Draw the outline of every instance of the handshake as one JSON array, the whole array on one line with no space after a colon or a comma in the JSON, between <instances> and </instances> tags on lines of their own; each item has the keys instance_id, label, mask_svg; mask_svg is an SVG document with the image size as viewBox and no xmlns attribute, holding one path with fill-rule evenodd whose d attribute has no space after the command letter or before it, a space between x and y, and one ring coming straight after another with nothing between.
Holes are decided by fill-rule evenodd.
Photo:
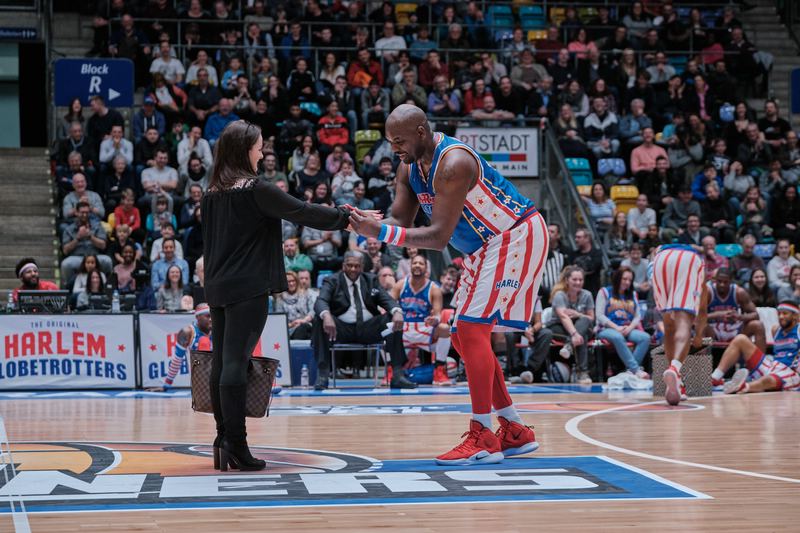
<instances>
[{"instance_id":1,"label":"handshake","mask_svg":"<svg viewBox=\"0 0 800 533\"><path fill-rule=\"evenodd\" d=\"M353 232L366 237L373 237L377 238L380 234L381 228L382 213L378 210L362 210L354 207L348 204L343 205L350 210L350 223L347 228L347 231Z\"/></svg>"}]
</instances>

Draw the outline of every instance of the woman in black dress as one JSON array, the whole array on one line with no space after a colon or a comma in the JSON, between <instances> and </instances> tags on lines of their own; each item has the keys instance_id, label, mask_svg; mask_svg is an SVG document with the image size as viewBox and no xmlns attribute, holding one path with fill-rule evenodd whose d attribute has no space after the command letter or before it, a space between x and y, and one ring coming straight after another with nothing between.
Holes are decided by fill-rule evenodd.
<instances>
[{"instance_id":1,"label":"woman in black dress","mask_svg":"<svg viewBox=\"0 0 800 533\"><path fill-rule=\"evenodd\" d=\"M344 207L334 208L303 202L283 192L275 186L257 179L257 165L262 156L262 137L259 127L240 120L227 125L215 146L214 164L208 193L202 199L203 226L203 247L205 270L205 291L214 326L213 359L211 378L212 401L218 436L214 440L215 464L226 470L229 465L240 470L257 470L265 468L265 461L253 458L247 445L245 427L246 382L249 359L259 339L266 321L269 295L287 290L282 250L281 219L323 230L340 230L348 227L350 210Z\"/></svg>"}]
</instances>

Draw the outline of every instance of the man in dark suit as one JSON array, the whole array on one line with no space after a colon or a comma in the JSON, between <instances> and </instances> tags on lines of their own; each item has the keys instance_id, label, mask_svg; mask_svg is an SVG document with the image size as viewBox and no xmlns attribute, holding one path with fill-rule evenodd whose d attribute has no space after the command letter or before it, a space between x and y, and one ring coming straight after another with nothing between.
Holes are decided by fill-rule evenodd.
<instances>
[{"instance_id":1,"label":"man in dark suit","mask_svg":"<svg viewBox=\"0 0 800 533\"><path fill-rule=\"evenodd\" d=\"M312 340L318 362L318 376L315 388L319 390L327 388L329 375L330 343L379 343L385 341L393 369L391 388L415 388L416 384L406 378L403 366L407 360L402 340L403 316L398 303L380 285L375 274L363 274L363 254L358 251L347 251L344 256L342 272L326 278L316 301ZM391 322L392 332L384 337L383 333ZM382 314L379 307L388 313Z\"/></svg>"}]
</instances>

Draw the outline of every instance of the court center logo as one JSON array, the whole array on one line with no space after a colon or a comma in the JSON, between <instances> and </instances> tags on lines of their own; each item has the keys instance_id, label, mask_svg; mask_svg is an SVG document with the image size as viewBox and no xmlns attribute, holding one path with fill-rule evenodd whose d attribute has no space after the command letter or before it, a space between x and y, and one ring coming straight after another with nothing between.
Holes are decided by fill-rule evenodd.
<instances>
[{"instance_id":1,"label":"court center logo","mask_svg":"<svg viewBox=\"0 0 800 533\"><path fill-rule=\"evenodd\" d=\"M500 464L457 468L438 466L431 460L379 460L352 454L313 450L252 446L253 454L267 461L267 469L259 472L232 472L223 474L212 470L211 446L168 443L114 443L49 442L45 443L11 443L15 472L6 464L6 477L0 477L0 502L24 502L28 512L51 512L242 507L271 507L349 505L384 505L416 503L647 499L708 498L702 494L606 457L550 457L509 459ZM11 506L0 505L0 512L9 512Z\"/></svg>"}]
</instances>

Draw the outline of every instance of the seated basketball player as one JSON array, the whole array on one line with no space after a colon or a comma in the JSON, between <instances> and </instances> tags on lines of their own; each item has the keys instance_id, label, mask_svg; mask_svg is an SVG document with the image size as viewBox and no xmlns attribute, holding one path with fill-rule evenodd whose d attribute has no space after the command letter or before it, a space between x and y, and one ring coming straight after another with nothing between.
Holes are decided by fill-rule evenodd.
<instances>
[{"instance_id":1,"label":"seated basketball player","mask_svg":"<svg viewBox=\"0 0 800 533\"><path fill-rule=\"evenodd\" d=\"M446 368L447 356L450 349L450 326L441 320L443 298L441 289L429 279L427 258L418 253L410 261L410 276L396 283L389 294L398 301L403 313L403 342L405 350L425 348L435 355L433 384L443 386L451 385Z\"/></svg>"},{"instance_id":2,"label":"seated basketball player","mask_svg":"<svg viewBox=\"0 0 800 533\"><path fill-rule=\"evenodd\" d=\"M766 340L764 326L758 318L757 310L746 290L732 282L732 274L728 268L719 268L716 273L713 280L708 283L709 294L708 313L708 325L706 329L706 336L711 336L716 342L726 342L730 341L739 334L754 338L756 344L762 351L766 351Z\"/></svg>"},{"instance_id":3,"label":"seated basketball player","mask_svg":"<svg viewBox=\"0 0 800 533\"><path fill-rule=\"evenodd\" d=\"M797 371L799 362L798 355L800 348L800 328L798 324L800 308L792 302L785 301L780 303L778 307L779 325L773 326L774 344L774 355L767 355L745 335L737 335L726 349L718 366L711 375L713 385L723 385L723 376L736 362L743 358L746 368L739 369L728 383L724 383L724 390L726 394L788 390L800 389L800 376Z\"/></svg>"}]
</instances>

